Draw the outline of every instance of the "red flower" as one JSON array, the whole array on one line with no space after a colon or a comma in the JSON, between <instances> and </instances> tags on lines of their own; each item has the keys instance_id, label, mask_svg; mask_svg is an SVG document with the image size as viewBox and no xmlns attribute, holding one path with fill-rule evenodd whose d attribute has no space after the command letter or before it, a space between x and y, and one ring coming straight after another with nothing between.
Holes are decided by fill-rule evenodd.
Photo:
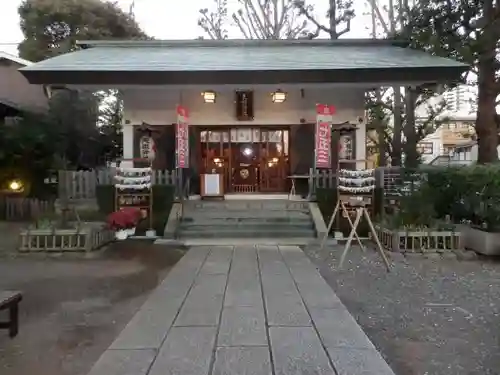
<instances>
[{"instance_id":1,"label":"red flower","mask_svg":"<svg viewBox=\"0 0 500 375\"><path fill-rule=\"evenodd\" d=\"M108 215L106 221L108 226L112 229L116 230L120 230L132 228L136 227L141 217L141 213L138 208L130 207L126 207L112 213Z\"/></svg>"}]
</instances>

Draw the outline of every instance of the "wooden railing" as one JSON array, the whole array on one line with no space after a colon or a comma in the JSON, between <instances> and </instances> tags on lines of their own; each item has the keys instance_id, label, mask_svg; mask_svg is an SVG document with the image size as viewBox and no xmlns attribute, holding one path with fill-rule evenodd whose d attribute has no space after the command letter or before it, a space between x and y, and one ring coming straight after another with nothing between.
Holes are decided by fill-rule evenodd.
<instances>
[{"instance_id":1,"label":"wooden railing","mask_svg":"<svg viewBox=\"0 0 500 375\"><path fill-rule=\"evenodd\" d=\"M99 185L114 185L114 179L115 171L111 169L105 169L107 170L87 171L71 171L63 170L58 172L58 194L60 198L63 197L73 200L78 199L92 199L96 198L96 187ZM176 171L160 170L155 170L152 176L152 183L156 185L176 185Z\"/></svg>"},{"instance_id":2,"label":"wooden railing","mask_svg":"<svg viewBox=\"0 0 500 375\"><path fill-rule=\"evenodd\" d=\"M52 214L55 210L53 201L40 200L36 198L28 198L12 196L0 196L0 220L15 221L28 221L42 217L45 215Z\"/></svg>"}]
</instances>

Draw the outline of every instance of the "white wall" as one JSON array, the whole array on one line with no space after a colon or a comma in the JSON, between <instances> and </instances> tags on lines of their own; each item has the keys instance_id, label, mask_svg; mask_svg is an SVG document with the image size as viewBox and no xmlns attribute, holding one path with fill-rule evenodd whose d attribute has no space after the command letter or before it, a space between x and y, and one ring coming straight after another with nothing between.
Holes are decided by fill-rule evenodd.
<instances>
[{"instance_id":1,"label":"white wall","mask_svg":"<svg viewBox=\"0 0 500 375\"><path fill-rule=\"evenodd\" d=\"M254 113L255 117L253 121L237 121L235 115L235 89L222 86L207 88L216 92L216 103L205 103L201 94L201 90L190 88L185 89L151 88L128 88L123 90L124 106L124 119L127 125L137 125L144 122L150 125L161 125L172 124L176 122L176 105L181 104L189 110L190 124L195 126L228 125L234 126L243 125L299 125L301 120L313 124L316 120L315 105L318 103L335 105L337 112L334 118L334 123L341 123L347 121L358 123L358 117L364 118L364 94L367 89L358 87L354 88L345 87L331 88L306 88L302 97L300 86L284 89L287 94L287 99L282 103L273 103L271 99L272 89L265 86L256 86L252 88L254 92ZM366 156L366 130L363 122L356 134L356 159L363 160ZM132 154L133 142L133 133L124 124L124 156Z\"/></svg>"},{"instance_id":2,"label":"white wall","mask_svg":"<svg viewBox=\"0 0 500 375\"><path fill-rule=\"evenodd\" d=\"M433 134L433 136L429 136L423 139L420 143L432 143L433 147L432 150L432 154L423 154L421 155L421 159L422 163L427 164L431 163L431 162L439 156L443 155L442 148L443 148L443 144L440 136L436 134Z\"/></svg>"},{"instance_id":3,"label":"white wall","mask_svg":"<svg viewBox=\"0 0 500 375\"><path fill-rule=\"evenodd\" d=\"M243 122L237 121L235 117L234 90L210 87L217 93L216 103L204 103L201 91L192 89L181 90L155 89L128 89L124 91L125 118L134 124L139 124L144 121L152 125L164 125L176 122L175 106L181 104L189 109L190 115L190 125L236 125ZM315 107L317 103L331 104L337 106L336 122L353 121L359 116L364 116L364 89L350 89L346 88L338 89L304 89L304 97L301 97L301 92L299 87L287 91L287 100L282 103L273 103L271 99L272 90L266 89L261 89L257 86L254 90L254 97L255 119L249 123L257 125L274 125L299 124L301 118L309 122L315 122Z\"/></svg>"}]
</instances>

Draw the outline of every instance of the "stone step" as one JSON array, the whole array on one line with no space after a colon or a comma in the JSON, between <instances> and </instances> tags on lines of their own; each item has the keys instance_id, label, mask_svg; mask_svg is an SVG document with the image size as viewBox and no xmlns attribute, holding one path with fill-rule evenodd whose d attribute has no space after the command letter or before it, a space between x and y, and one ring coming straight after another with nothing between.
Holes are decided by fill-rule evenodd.
<instances>
[{"instance_id":1,"label":"stone step","mask_svg":"<svg viewBox=\"0 0 500 375\"><path fill-rule=\"evenodd\" d=\"M224 209L214 210L203 210L205 209L198 210L189 208L185 208L183 213L187 214L204 215L219 214L223 213L224 215L231 216L237 216L242 214L249 215L260 215L264 213L271 215L277 215L281 216L286 215L305 215L309 214L309 210L289 210L281 209L271 210L259 208L259 209L249 209L228 210Z\"/></svg>"},{"instance_id":2,"label":"stone step","mask_svg":"<svg viewBox=\"0 0 500 375\"><path fill-rule=\"evenodd\" d=\"M283 216L271 217L267 216L255 217L256 216L248 217L208 217L195 215L193 216L184 216L181 220L181 224L218 225L224 226L231 225L261 225L259 224L268 225L284 225L288 224L299 225L307 225L312 223L311 219L308 215L300 216Z\"/></svg>"},{"instance_id":3,"label":"stone step","mask_svg":"<svg viewBox=\"0 0 500 375\"><path fill-rule=\"evenodd\" d=\"M236 230L232 229L228 230L222 230L221 228L217 228L217 230L200 230L184 229L180 231L179 239L196 238L236 238L234 239L243 238L300 238L315 238L316 234L314 229L305 229L283 230L270 229L264 230L246 230L240 229Z\"/></svg>"},{"instance_id":4,"label":"stone step","mask_svg":"<svg viewBox=\"0 0 500 375\"><path fill-rule=\"evenodd\" d=\"M183 212L182 219L226 219L230 220L247 219L261 220L266 218L272 221L277 220L306 219L310 220L310 215L307 213L276 212L261 211L257 212L245 211L247 212L230 213L223 211L216 211L208 213L202 212L188 212Z\"/></svg>"},{"instance_id":5,"label":"stone step","mask_svg":"<svg viewBox=\"0 0 500 375\"><path fill-rule=\"evenodd\" d=\"M249 231L258 231L267 230L267 229L276 231L287 230L291 230L314 229L314 226L312 222L306 223L259 223L252 224L244 223L230 223L222 224L218 223L216 224L208 222L201 224L199 222L189 223L183 222L180 226L180 230L204 230L216 232L220 230L225 231L231 230L238 231L242 230Z\"/></svg>"},{"instance_id":6,"label":"stone step","mask_svg":"<svg viewBox=\"0 0 500 375\"><path fill-rule=\"evenodd\" d=\"M221 209L234 210L255 209L278 210L282 209L303 210L308 210L308 202L297 202L282 200L264 200L262 201L237 201L215 202L186 202L184 207L199 210L205 209L206 210Z\"/></svg>"}]
</instances>

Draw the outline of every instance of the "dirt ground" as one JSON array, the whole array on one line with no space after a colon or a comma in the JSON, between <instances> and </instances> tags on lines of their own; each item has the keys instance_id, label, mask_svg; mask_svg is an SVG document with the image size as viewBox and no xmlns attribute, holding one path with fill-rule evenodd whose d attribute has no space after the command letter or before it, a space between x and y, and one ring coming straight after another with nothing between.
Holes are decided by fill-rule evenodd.
<instances>
[{"instance_id":1,"label":"dirt ground","mask_svg":"<svg viewBox=\"0 0 500 375\"><path fill-rule=\"evenodd\" d=\"M485 258L473 261L435 260L420 258L398 258L392 271L388 274L378 256L373 250L363 254L359 248L353 247L342 271L337 268L341 248L335 247L319 251L317 247L309 247L305 251L317 265L323 276L332 287L394 370L397 375L499 375L500 369L500 262Z\"/></svg>"},{"instance_id":2,"label":"dirt ground","mask_svg":"<svg viewBox=\"0 0 500 375\"><path fill-rule=\"evenodd\" d=\"M20 306L20 334L11 340L5 330L0 330L0 375L85 375L101 354L112 342L144 302L150 291L154 289L183 254L182 250L171 249L141 241L128 241L123 243L116 243L92 259L61 257L47 257L43 259L36 256L11 257L5 251L0 260L0 289L23 291L24 298Z\"/></svg>"}]
</instances>

